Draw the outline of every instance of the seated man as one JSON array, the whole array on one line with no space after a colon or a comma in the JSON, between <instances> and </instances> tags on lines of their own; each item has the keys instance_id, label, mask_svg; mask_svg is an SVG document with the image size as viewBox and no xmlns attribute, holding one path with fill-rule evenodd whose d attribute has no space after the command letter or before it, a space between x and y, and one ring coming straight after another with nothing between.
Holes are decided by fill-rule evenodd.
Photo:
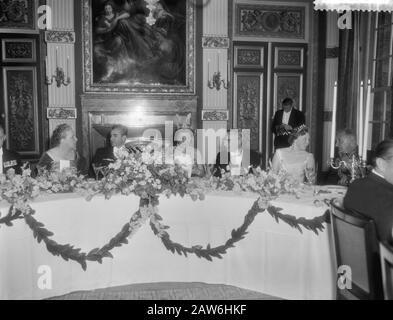
<instances>
[{"instance_id":1,"label":"seated man","mask_svg":"<svg viewBox=\"0 0 393 320\"><path fill-rule=\"evenodd\" d=\"M110 138L111 146L98 149L95 154L92 161L92 169L100 167L106 167L110 164L115 162L117 159L121 159L124 154L134 153L137 152L133 149L129 148L125 145L127 138L127 128L121 125L116 125L112 127L111 132Z\"/></svg>"},{"instance_id":2,"label":"seated man","mask_svg":"<svg viewBox=\"0 0 393 320\"><path fill-rule=\"evenodd\" d=\"M325 177L324 184L336 184L344 186L348 186L351 182L352 178L351 165L353 158L357 162L359 162L358 148L356 134L349 129L344 129L337 133L335 153L335 158L336 162L343 161L349 165L349 167L341 167L337 170L330 167ZM361 178L363 173L361 172L359 167L355 167L355 179Z\"/></svg>"},{"instance_id":3,"label":"seated man","mask_svg":"<svg viewBox=\"0 0 393 320\"><path fill-rule=\"evenodd\" d=\"M0 127L0 174L6 174L8 170L13 169L14 169L16 174L21 174L21 161L19 155L15 152L8 150L3 147L3 145L6 139L5 129L1 124Z\"/></svg>"},{"instance_id":4,"label":"seated man","mask_svg":"<svg viewBox=\"0 0 393 320\"><path fill-rule=\"evenodd\" d=\"M259 152L252 150L248 150L250 153L248 160L244 153L247 149L243 149L243 141L241 131L238 131L238 146L237 150L231 150L228 146L228 140L229 132L224 141L223 152L227 152L227 157L221 157L221 152L218 153L216 159L216 164L215 164L212 172L213 176L221 178L222 176L222 172L225 171L226 173L231 172L232 175L241 175L241 171L245 172L252 173L254 168L260 167L261 163L261 155ZM230 149L229 152L224 150L227 150Z\"/></svg>"},{"instance_id":5,"label":"seated man","mask_svg":"<svg viewBox=\"0 0 393 320\"><path fill-rule=\"evenodd\" d=\"M364 215L371 218L375 221L378 235L380 241L391 241L393 224L393 140L385 140L379 144L376 148L373 161L374 168L370 175L366 178L354 181L349 187L346 195L344 199L344 207Z\"/></svg>"}]
</instances>

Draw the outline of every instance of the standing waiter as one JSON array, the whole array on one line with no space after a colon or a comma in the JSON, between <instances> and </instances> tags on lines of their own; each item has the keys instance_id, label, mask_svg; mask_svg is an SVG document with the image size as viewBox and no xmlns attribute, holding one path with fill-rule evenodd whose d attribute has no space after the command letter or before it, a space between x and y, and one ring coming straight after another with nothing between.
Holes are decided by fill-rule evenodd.
<instances>
[{"instance_id":1,"label":"standing waiter","mask_svg":"<svg viewBox=\"0 0 393 320\"><path fill-rule=\"evenodd\" d=\"M276 112L273 122L272 127L272 131L275 135L274 144L275 149L290 147L290 143L288 141L289 135L292 130L305 124L305 115L300 111L294 108L293 107L293 100L290 98L285 98L282 103L283 109Z\"/></svg>"}]
</instances>

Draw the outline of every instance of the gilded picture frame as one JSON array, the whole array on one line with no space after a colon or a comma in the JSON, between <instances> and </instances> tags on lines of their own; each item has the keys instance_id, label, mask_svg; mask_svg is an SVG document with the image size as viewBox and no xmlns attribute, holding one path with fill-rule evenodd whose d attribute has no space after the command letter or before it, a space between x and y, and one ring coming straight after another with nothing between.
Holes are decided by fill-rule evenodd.
<instances>
[{"instance_id":1,"label":"gilded picture frame","mask_svg":"<svg viewBox=\"0 0 393 320\"><path fill-rule=\"evenodd\" d=\"M104 6L100 0L82 0L83 20L83 27L84 93L121 93L143 95L167 95L172 94L191 95L195 94L195 52L196 40L195 1L188 0L168 1L164 0L156 1L125 1L121 3L144 6L140 11L116 6L122 1L113 1L112 9ZM111 21L114 14L118 19L113 25ZM112 27L117 31L113 34L108 33ZM137 31L143 29L143 32Z\"/></svg>"}]
</instances>

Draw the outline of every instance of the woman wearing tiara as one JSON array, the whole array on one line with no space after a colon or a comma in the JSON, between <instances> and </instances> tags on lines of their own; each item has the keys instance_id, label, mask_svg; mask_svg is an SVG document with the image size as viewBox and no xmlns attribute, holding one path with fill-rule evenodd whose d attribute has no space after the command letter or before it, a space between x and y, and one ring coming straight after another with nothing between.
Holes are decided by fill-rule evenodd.
<instances>
[{"instance_id":1,"label":"woman wearing tiara","mask_svg":"<svg viewBox=\"0 0 393 320\"><path fill-rule=\"evenodd\" d=\"M310 139L307 127L302 126L292 132L289 138L290 147L277 150L273 158L272 165L272 169L276 172L285 171L295 179L301 183L307 181L308 183L315 184L316 180L315 169L315 162L313 154L306 151Z\"/></svg>"}]
</instances>

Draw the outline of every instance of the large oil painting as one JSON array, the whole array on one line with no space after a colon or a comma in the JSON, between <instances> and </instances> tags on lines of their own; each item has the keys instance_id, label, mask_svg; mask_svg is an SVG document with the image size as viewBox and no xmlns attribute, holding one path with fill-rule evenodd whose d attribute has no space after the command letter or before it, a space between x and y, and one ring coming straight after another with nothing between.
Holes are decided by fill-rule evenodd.
<instances>
[{"instance_id":1,"label":"large oil painting","mask_svg":"<svg viewBox=\"0 0 393 320\"><path fill-rule=\"evenodd\" d=\"M194 6L192 1L182 0L83 0L84 10L84 40L85 92L165 93L194 93L195 89L194 71L195 29Z\"/></svg>"}]
</instances>

